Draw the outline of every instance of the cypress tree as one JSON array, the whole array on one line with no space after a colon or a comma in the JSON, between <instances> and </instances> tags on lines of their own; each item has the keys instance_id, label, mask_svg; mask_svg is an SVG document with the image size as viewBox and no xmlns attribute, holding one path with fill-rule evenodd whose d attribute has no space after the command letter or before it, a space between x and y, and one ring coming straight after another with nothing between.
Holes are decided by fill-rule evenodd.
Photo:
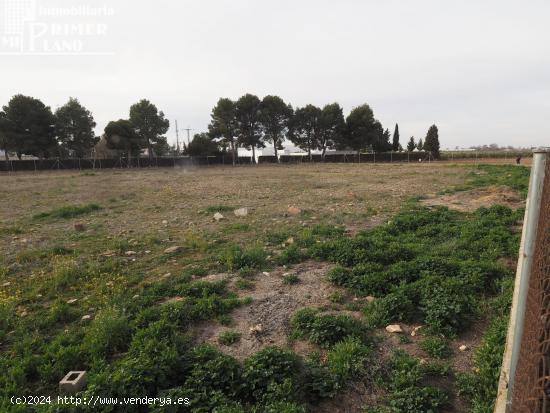
<instances>
[{"instance_id":1,"label":"cypress tree","mask_svg":"<svg viewBox=\"0 0 550 413\"><path fill-rule=\"evenodd\" d=\"M396 123L394 132L393 136L392 149L394 151L398 151L400 146L399 141L399 131L398 124Z\"/></svg>"}]
</instances>

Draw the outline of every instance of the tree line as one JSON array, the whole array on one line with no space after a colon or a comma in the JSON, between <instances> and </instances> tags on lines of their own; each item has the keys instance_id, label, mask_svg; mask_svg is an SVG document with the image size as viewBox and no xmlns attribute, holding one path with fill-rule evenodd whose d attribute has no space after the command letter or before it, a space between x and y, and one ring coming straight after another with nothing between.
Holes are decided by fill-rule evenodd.
<instances>
[{"instance_id":1,"label":"tree line","mask_svg":"<svg viewBox=\"0 0 550 413\"><path fill-rule=\"evenodd\" d=\"M393 135L376 119L370 106L366 104L355 107L345 118L341 106L337 103L326 104L323 108L310 104L295 109L278 96L268 95L262 99L252 94L246 94L234 101L228 98L220 98L212 110L207 132L195 134L192 141L183 147L183 152L190 155L211 155L223 153L230 153L235 164L239 147L252 150L254 160L256 149L271 145L278 161L278 151L283 148L283 142L289 141L307 153L311 159L313 151L320 151L323 159L327 150L373 151L377 152L402 151L397 123ZM100 139L93 133L96 125L92 114L74 97L54 112L37 98L16 94L0 112L0 149L4 150L7 158L9 152L15 153L20 159L23 153L41 158L70 156L80 158L88 156ZM107 148L124 153L127 157L138 156L143 149L147 149L150 157L177 151L168 144L165 135L170 125L163 112L148 100L143 99L130 107L128 118L109 122L104 131L104 137ZM424 140L416 141L412 136L406 146L407 151L418 149L430 152L435 158L439 158L439 141L437 125L431 125Z\"/></svg>"},{"instance_id":2,"label":"tree line","mask_svg":"<svg viewBox=\"0 0 550 413\"><path fill-rule=\"evenodd\" d=\"M399 129L397 123L392 137L388 129L384 129L380 121L375 118L373 111L367 103L354 108L345 119L341 106L337 103L330 103L321 108L311 104L295 109L278 96L269 95L260 100L256 95L246 94L235 101L227 98L221 98L211 112L211 121L207 133L196 134L188 149L194 154L215 154L218 150L231 152L234 163L238 146L252 150L254 160L256 149L272 144L276 159L283 142L288 140L312 157L312 151L320 151L323 159L327 150L337 149L342 150L386 152L403 150L399 140ZM439 140L437 127L432 124L423 144L421 139L419 150L430 151L434 157L439 158ZM408 144L407 149L411 151L417 148L417 143L412 147Z\"/></svg>"},{"instance_id":3,"label":"tree line","mask_svg":"<svg viewBox=\"0 0 550 413\"><path fill-rule=\"evenodd\" d=\"M4 151L8 161L8 153L15 153L19 159L25 154L43 158L57 157L64 158L72 157L81 158L88 157L100 138L94 134L95 123L92 113L75 98L70 98L68 102L54 111L38 99L20 94L15 96L0 110L0 150ZM126 153L128 157L139 154L142 149L148 149L149 156L166 153L171 149L164 134L168 131L169 121L165 118L164 113L148 100L143 99L130 107L128 119L109 122L104 134L108 148Z\"/></svg>"}]
</instances>

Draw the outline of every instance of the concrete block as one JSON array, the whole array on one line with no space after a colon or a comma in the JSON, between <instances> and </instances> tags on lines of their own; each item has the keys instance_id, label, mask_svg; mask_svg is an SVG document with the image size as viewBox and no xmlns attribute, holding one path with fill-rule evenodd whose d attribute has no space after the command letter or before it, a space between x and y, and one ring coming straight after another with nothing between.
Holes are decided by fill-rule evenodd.
<instances>
[{"instance_id":1,"label":"concrete block","mask_svg":"<svg viewBox=\"0 0 550 413\"><path fill-rule=\"evenodd\" d=\"M70 371L59 383L59 390L60 394L73 394L79 391L84 389L87 383L87 375L86 371Z\"/></svg>"}]
</instances>

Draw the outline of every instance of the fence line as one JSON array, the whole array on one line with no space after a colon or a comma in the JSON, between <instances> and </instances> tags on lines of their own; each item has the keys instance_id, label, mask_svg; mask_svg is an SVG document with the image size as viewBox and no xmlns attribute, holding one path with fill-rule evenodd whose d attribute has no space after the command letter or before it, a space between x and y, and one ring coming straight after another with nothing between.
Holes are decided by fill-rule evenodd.
<instances>
[{"instance_id":1,"label":"fence line","mask_svg":"<svg viewBox=\"0 0 550 413\"><path fill-rule=\"evenodd\" d=\"M525 215L509 326L495 409L495 413L526 412L544 413L550 411L550 151L538 151L534 156Z\"/></svg>"},{"instance_id":2,"label":"fence line","mask_svg":"<svg viewBox=\"0 0 550 413\"><path fill-rule=\"evenodd\" d=\"M36 159L0 161L0 171L8 172L25 171L53 170L76 169L80 170L89 169L128 168L168 167L214 165L232 165L232 155L218 155L216 156L189 156L142 158L134 158L130 160L126 158L88 159ZM386 153L344 154L327 154L324 158L319 154L312 155L311 159L307 156L283 155L279 157L279 162L285 164L312 163L372 163L395 162L414 162L430 160L430 154L426 152L388 152ZM258 156L258 164L276 164L278 159L274 156ZM254 163L252 157L239 157L235 163L239 165L249 165Z\"/></svg>"}]
</instances>

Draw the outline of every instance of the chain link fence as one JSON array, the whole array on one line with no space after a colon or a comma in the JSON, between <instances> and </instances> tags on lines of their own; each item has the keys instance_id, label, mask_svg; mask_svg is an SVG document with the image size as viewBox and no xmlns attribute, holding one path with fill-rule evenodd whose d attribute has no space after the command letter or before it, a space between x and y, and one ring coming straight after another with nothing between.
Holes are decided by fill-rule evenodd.
<instances>
[{"instance_id":1,"label":"chain link fence","mask_svg":"<svg viewBox=\"0 0 550 413\"><path fill-rule=\"evenodd\" d=\"M508 335L495 409L495 413L539 413L550 412L550 151L535 152L523 231Z\"/></svg>"},{"instance_id":2,"label":"chain link fence","mask_svg":"<svg viewBox=\"0 0 550 413\"><path fill-rule=\"evenodd\" d=\"M512 396L513 412L550 412L550 268L550 161L546 153L546 161L536 238L525 310L523 335L522 337Z\"/></svg>"}]
</instances>

